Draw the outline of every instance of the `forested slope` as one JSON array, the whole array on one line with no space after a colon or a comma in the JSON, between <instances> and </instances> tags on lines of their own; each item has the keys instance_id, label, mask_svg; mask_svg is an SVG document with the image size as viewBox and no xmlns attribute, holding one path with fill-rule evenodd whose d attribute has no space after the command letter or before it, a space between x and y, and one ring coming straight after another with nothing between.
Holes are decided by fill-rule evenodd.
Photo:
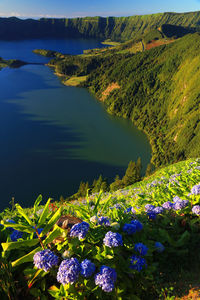
<instances>
[{"instance_id":1,"label":"forested slope","mask_svg":"<svg viewBox=\"0 0 200 300\"><path fill-rule=\"evenodd\" d=\"M200 12L178 13L162 13L149 15L124 17L109 17L105 18L101 17L91 17L68 19L65 18L61 19L51 19L43 18L39 20L35 20L31 19L23 20L14 17L6 18L0 18L0 39L36 38L43 37L86 37L86 38L90 37L104 39L110 38L114 40L127 40L140 37L147 32L152 29L158 28L164 24L168 24L182 26L189 28L195 28L195 30L199 30L200 24Z\"/></svg>"}]
</instances>

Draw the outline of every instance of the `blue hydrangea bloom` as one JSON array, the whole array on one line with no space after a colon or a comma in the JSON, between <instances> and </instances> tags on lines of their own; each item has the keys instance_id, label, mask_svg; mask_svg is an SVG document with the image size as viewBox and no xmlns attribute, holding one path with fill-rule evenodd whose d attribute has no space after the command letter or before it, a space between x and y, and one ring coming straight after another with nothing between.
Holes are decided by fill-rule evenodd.
<instances>
[{"instance_id":1,"label":"blue hydrangea bloom","mask_svg":"<svg viewBox=\"0 0 200 300\"><path fill-rule=\"evenodd\" d=\"M147 214L150 220L152 220L156 219L156 213L152 211L148 211L150 212L147 212Z\"/></svg>"},{"instance_id":2,"label":"blue hydrangea bloom","mask_svg":"<svg viewBox=\"0 0 200 300\"><path fill-rule=\"evenodd\" d=\"M83 223L78 223L73 225L70 231L70 236L73 237L77 237L80 239L78 240L84 239L86 235L88 232L89 228L89 224L86 222L81 222Z\"/></svg>"},{"instance_id":3,"label":"blue hydrangea bloom","mask_svg":"<svg viewBox=\"0 0 200 300\"><path fill-rule=\"evenodd\" d=\"M135 255L133 255L132 257L131 255L130 263L131 261L130 268L133 269L134 269L138 271L141 271L144 266L146 267L146 262L144 258L139 257Z\"/></svg>"},{"instance_id":4,"label":"blue hydrangea bloom","mask_svg":"<svg viewBox=\"0 0 200 300\"><path fill-rule=\"evenodd\" d=\"M13 231L10 235L10 237L13 242L19 240L17 239L22 238L23 234L24 233L17 230L13 230Z\"/></svg>"},{"instance_id":5,"label":"blue hydrangea bloom","mask_svg":"<svg viewBox=\"0 0 200 300\"><path fill-rule=\"evenodd\" d=\"M200 205L195 205L194 207L193 205L192 211L194 214L199 215L200 215Z\"/></svg>"},{"instance_id":6,"label":"blue hydrangea bloom","mask_svg":"<svg viewBox=\"0 0 200 300\"><path fill-rule=\"evenodd\" d=\"M155 207L155 206L150 204L146 204L145 207L145 211L148 212L152 211Z\"/></svg>"},{"instance_id":7,"label":"blue hydrangea bloom","mask_svg":"<svg viewBox=\"0 0 200 300\"><path fill-rule=\"evenodd\" d=\"M131 225L132 225L136 226L136 230L139 231L141 231L143 228L143 226L141 222L137 220L133 220L132 222L131 220Z\"/></svg>"},{"instance_id":8,"label":"blue hydrangea bloom","mask_svg":"<svg viewBox=\"0 0 200 300\"><path fill-rule=\"evenodd\" d=\"M123 229L123 231L130 235L136 233L137 232L137 228L135 224L126 224L128 223L124 224Z\"/></svg>"},{"instance_id":9,"label":"blue hydrangea bloom","mask_svg":"<svg viewBox=\"0 0 200 300\"><path fill-rule=\"evenodd\" d=\"M156 251L161 253L162 252L166 249L165 248L162 243L158 242L155 242L155 245Z\"/></svg>"},{"instance_id":10,"label":"blue hydrangea bloom","mask_svg":"<svg viewBox=\"0 0 200 300\"><path fill-rule=\"evenodd\" d=\"M178 200L173 204L173 209L175 210L179 210L184 208L188 205L189 201L187 200L180 200L182 199Z\"/></svg>"},{"instance_id":11,"label":"blue hydrangea bloom","mask_svg":"<svg viewBox=\"0 0 200 300\"><path fill-rule=\"evenodd\" d=\"M173 203L169 201L168 201L164 203L163 203L162 207L167 210L169 210L173 208Z\"/></svg>"},{"instance_id":12,"label":"blue hydrangea bloom","mask_svg":"<svg viewBox=\"0 0 200 300\"><path fill-rule=\"evenodd\" d=\"M101 216L100 218L99 216L98 224L101 225L110 226L110 219L107 217Z\"/></svg>"},{"instance_id":13,"label":"blue hydrangea bloom","mask_svg":"<svg viewBox=\"0 0 200 300\"><path fill-rule=\"evenodd\" d=\"M174 202L181 201L180 197L176 196L172 198L174 199L173 200Z\"/></svg>"},{"instance_id":14,"label":"blue hydrangea bloom","mask_svg":"<svg viewBox=\"0 0 200 300\"><path fill-rule=\"evenodd\" d=\"M115 247L122 246L123 244L122 238L121 234L112 232L113 231L108 231L110 232L107 232L103 240L103 243L107 246L111 248L111 247Z\"/></svg>"},{"instance_id":15,"label":"blue hydrangea bloom","mask_svg":"<svg viewBox=\"0 0 200 300\"><path fill-rule=\"evenodd\" d=\"M69 283L72 284L78 280L79 274L81 270L81 268L80 264L76 258L72 258L64 260L63 260L59 267L57 275L57 280L58 282L63 284L64 285Z\"/></svg>"},{"instance_id":16,"label":"blue hydrangea bloom","mask_svg":"<svg viewBox=\"0 0 200 300\"><path fill-rule=\"evenodd\" d=\"M45 249L45 250L40 251L35 254L33 258L34 264L38 269L42 269L46 272L48 271L54 266L58 265L59 260L57 256L51 251L49 249Z\"/></svg>"},{"instance_id":17,"label":"blue hydrangea bloom","mask_svg":"<svg viewBox=\"0 0 200 300\"><path fill-rule=\"evenodd\" d=\"M198 185L193 186L191 190L191 194L195 195L199 195L200 193L200 184L196 184Z\"/></svg>"},{"instance_id":18,"label":"blue hydrangea bloom","mask_svg":"<svg viewBox=\"0 0 200 300\"><path fill-rule=\"evenodd\" d=\"M101 287L103 291L107 292L111 292L114 288L114 284L116 280L117 276L116 271L112 268L106 266L102 266L100 270L100 272L95 275L95 284Z\"/></svg>"},{"instance_id":19,"label":"blue hydrangea bloom","mask_svg":"<svg viewBox=\"0 0 200 300\"><path fill-rule=\"evenodd\" d=\"M154 213L159 214L163 213L164 209L165 208L161 207L157 206L159 207L155 207L153 210Z\"/></svg>"},{"instance_id":20,"label":"blue hydrangea bloom","mask_svg":"<svg viewBox=\"0 0 200 300\"><path fill-rule=\"evenodd\" d=\"M139 252L141 256L142 255L143 256L147 254L148 248L147 246L142 243L137 243L136 245L135 243L134 250Z\"/></svg>"},{"instance_id":21,"label":"blue hydrangea bloom","mask_svg":"<svg viewBox=\"0 0 200 300\"><path fill-rule=\"evenodd\" d=\"M93 264L90 260L86 259L83 261L82 261L80 266L81 268L81 275L82 275L87 278L91 276L94 272L95 271L95 267L94 262Z\"/></svg>"},{"instance_id":22,"label":"blue hydrangea bloom","mask_svg":"<svg viewBox=\"0 0 200 300\"><path fill-rule=\"evenodd\" d=\"M129 207L123 212L126 213L132 212L133 207Z\"/></svg>"}]
</instances>

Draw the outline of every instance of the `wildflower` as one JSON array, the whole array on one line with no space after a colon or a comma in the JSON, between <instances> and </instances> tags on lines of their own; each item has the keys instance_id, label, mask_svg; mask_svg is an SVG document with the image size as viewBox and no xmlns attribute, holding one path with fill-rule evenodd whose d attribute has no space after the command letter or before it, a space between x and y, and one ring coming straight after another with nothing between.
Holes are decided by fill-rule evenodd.
<instances>
[{"instance_id":1,"label":"wildflower","mask_svg":"<svg viewBox=\"0 0 200 300\"><path fill-rule=\"evenodd\" d=\"M145 211L148 212L152 211L155 207L155 206L150 204L146 204L145 207Z\"/></svg>"},{"instance_id":2,"label":"wildflower","mask_svg":"<svg viewBox=\"0 0 200 300\"><path fill-rule=\"evenodd\" d=\"M162 252L166 249L165 248L162 243L158 242L155 242L155 245L156 251L161 253Z\"/></svg>"},{"instance_id":3,"label":"wildflower","mask_svg":"<svg viewBox=\"0 0 200 300\"><path fill-rule=\"evenodd\" d=\"M72 284L78 280L79 274L81 270L80 264L76 258L71 258L69 259L63 260L59 267L57 275L57 280L58 282L63 284L64 285L69 283Z\"/></svg>"},{"instance_id":4,"label":"wildflower","mask_svg":"<svg viewBox=\"0 0 200 300\"><path fill-rule=\"evenodd\" d=\"M137 229L136 225L134 224L126 224L128 223L124 224L123 229L123 231L130 235L136 233Z\"/></svg>"},{"instance_id":5,"label":"wildflower","mask_svg":"<svg viewBox=\"0 0 200 300\"><path fill-rule=\"evenodd\" d=\"M169 201L168 201L164 203L163 203L162 207L167 210L169 210L173 208L173 203Z\"/></svg>"},{"instance_id":6,"label":"wildflower","mask_svg":"<svg viewBox=\"0 0 200 300\"><path fill-rule=\"evenodd\" d=\"M194 195L199 195L200 193L200 184L196 184L198 185L193 186L191 190L191 194Z\"/></svg>"},{"instance_id":7,"label":"wildflower","mask_svg":"<svg viewBox=\"0 0 200 300\"><path fill-rule=\"evenodd\" d=\"M90 260L86 259L83 261L82 262L80 266L81 268L81 275L82 275L87 278L91 276L94 272L95 271L95 267L94 262L93 264Z\"/></svg>"},{"instance_id":8,"label":"wildflower","mask_svg":"<svg viewBox=\"0 0 200 300\"><path fill-rule=\"evenodd\" d=\"M58 265L58 261L59 261L58 257L51 251L49 249L45 249L45 250L40 251L35 254L33 258L34 262L34 264L38 269L42 269L46 272L50 270L53 266Z\"/></svg>"},{"instance_id":9,"label":"wildflower","mask_svg":"<svg viewBox=\"0 0 200 300\"><path fill-rule=\"evenodd\" d=\"M17 239L22 238L23 234L24 233L17 230L13 230L13 231L10 235L10 237L13 242L19 240Z\"/></svg>"},{"instance_id":10,"label":"wildflower","mask_svg":"<svg viewBox=\"0 0 200 300\"><path fill-rule=\"evenodd\" d=\"M139 257L135 255L133 255L132 257L131 255L130 263L131 261L130 268L132 269L136 269L134 270L141 271L144 265L145 266L146 266L146 262L144 258Z\"/></svg>"},{"instance_id":11,"label":"wildflower","mask_svg":"<svg viewBox=\"0 0 200 300\"><path fill-rule=\"evenodd\" d=\"M98 221L98 224L101 225L110 226L110 219L107 217L101 216Z\"/></svg>"},{"instance_id":12,"label":"wildflower","mask_svg":"<svg viewBox=\"0 0 200 300\"><path fill-rule=\"evenodd\" d=\"M200 205L195 205L194 207L193 205L192 211L194 214L199 215L200 215Z\"/></svg>"},{"instance_id":13,"label":"wildflower","mask_svg":"<svg viewBox=\"0 0 200 300\"><path fill-rule=\"evenodd\" d=\"M103 265L100 270L100 272L95 275L95 284L101 287L103 291L107 292L111 292L114 288L114 284L116 280L117 276L115 269Z\"/></svg>"},{"instance_id":14,"label":"wildflower","mask_svg":"<svg viewBox=\"0 0 200 300\"><path fill-rule=\"evenodd\" d=\"M89 224L85 222L81 222L81 223L74 224L71 229L70 232L70 236L73 237L77 237L80 239L78 240L84 239L89 229Z\"/></svg>"},{"instance_id":15,"label":"wildflower","mask_svg":"<svg viewBox=\"0 0 200 300\"><path fill-rule=\"evenodd\" d=\"M143 228L143 226L141 222L137 220L133 220L132 222L131 220L131 225L132 225L136 226L136 230L139 231L141 231Z\"/></svg>"},{"instance_id":16,"label":"wildflower","mask_svg":"<svg viewBox=\"0 0 200 300\"><path fill-rule=\"evenodd\" d=\"M139 252L141 256L142 255L146 255L148 250L148 247L146 246L142 243L137 243L136 245L135 243L134 250Z\"/></svg>"},{"instance_id":17,"label":"wildflower","mask_svg":"<svg viewBox=\"0 0 200 300\"><path fill-rule=\"evenodd\" d=\"M122 246L123 244L122 238L121 234L112 232L113 231L108 231L110 232L107 232L103 240L103 243L107 246L111 248L111 247L115 247Z\"/></svg>"}]
</instances>

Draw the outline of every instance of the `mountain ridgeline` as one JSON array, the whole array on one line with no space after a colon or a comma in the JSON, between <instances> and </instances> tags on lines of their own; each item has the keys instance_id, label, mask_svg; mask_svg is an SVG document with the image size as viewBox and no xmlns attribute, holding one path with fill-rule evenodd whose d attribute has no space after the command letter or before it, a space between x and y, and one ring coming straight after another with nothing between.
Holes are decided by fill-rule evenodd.
<instances>
[{"instance_id":1,"label":"mountain ridgeline","mask_svg":"<svg viewBox=\"0 0 200 300\"><path fill-rule=\"evenodd\" d=\"M46 37L67 38L78 38L82 37L87 38L111 39L117 41L124 41L138 38L153 29L158 28L164 24L168 24L185 27L192 30L200 30L200 12L178 13L163 13L148 15L142 15L126 17L109 17L105 18L101 17L90 17L69 19L63 18L62 19L44 18L38 20L30 19L22 20L16 17L4 18L0 18L0 39L25 39Z\"/></svg>"}]
</instances>

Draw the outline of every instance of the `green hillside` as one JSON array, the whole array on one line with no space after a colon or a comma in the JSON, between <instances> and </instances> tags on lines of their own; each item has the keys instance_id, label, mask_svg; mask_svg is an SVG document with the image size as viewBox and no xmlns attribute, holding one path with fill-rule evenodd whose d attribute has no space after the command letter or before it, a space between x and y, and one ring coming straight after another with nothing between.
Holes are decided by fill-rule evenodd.
<instances>
[{"instance_id":1,"label":"green hillside","mask_svg":"<svg viewBox=\"0 0 200 300\"><path fill-rule=\"evenodd\" d=\"M171 13L169 12L149 15L125 17L109 17L105 18L101 17L90 17L70 19L51 19L43 18L39 20L28 19L26 20L22 20L15 17L5 18L0 18L0 39L21 39L28 38L51 37L87 37L105 39L111 39L115 41L120 40L124 41L126 40L139 38L150 30L159 28L164 24L168 24L192 28L199 31L200 13L199 11L198 12L180 13Z\"/></svg>"}]
</instances>

